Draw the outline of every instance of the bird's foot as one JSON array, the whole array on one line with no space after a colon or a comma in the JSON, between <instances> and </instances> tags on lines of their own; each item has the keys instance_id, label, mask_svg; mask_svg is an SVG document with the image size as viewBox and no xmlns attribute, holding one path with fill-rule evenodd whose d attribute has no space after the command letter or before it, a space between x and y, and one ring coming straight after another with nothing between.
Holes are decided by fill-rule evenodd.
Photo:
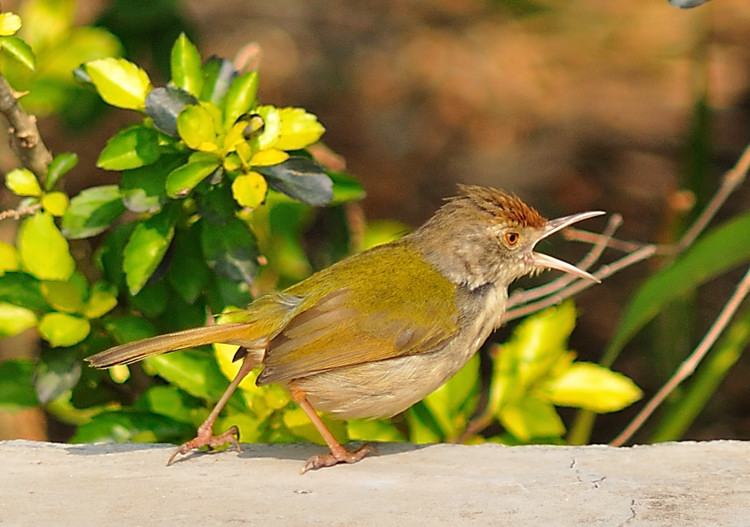
<instances>
[{"instance_id":1,"label":"bird's foot","mask_svg":"<svg viewBox=\"0 0 750 527\"><path fill-rule=\"evenodd\" d=\"M233 425L225 432L217 436L213 435L211 427L200 426L197 436L193 439L179 446L172 454L169 458L166 464L168 466L173 462L178 455L187 453L194 449L205 446L210 450L224 445L228 443L234 446L238 452L242 452L239 442L239 431L238 427Z\"/></svg>"},{"instance_id":2,"label":"bird's foot","mask_svg":"<svg viewBox=\"0 0 750 527\"><path fill-rule=\"evenodd\" d=\"M354 452L350 451L340 445L336 448L332 448L330 454L324 455L316 455L307 460L301 471L301 475L310 470L316 470L320 468L333 466L340 463L355 463L359 461L369 454L375 452L375 448L367 443Z\"/></svg>"}]
</instances>

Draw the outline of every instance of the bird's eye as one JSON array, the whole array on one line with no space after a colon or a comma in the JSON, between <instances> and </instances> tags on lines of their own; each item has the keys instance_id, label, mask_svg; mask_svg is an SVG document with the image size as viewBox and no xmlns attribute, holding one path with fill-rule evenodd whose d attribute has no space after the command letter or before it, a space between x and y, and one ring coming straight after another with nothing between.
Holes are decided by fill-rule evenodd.
<instances>
[{"instance_id":1,"label":"bird's eye","mask_svg":"<svg viewBox=\"0 0 750 527\"><path fill-rule=\"evenodd\" d=\"M505 239L506 243L510 246L514 246L519 240L520 239L520 235L516 232L510 231L512 232L509 232L505 233Z\"/></svg>"}]
</instances>

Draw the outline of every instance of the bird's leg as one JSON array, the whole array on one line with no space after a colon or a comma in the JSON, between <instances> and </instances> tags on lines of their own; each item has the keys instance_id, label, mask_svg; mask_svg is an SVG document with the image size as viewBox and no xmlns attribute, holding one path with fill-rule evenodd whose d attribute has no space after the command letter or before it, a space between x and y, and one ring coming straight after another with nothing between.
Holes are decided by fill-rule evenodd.
<instances>
[{"instance_id":1,"label":"bird's leg","mask_svg":"<svg viewBox=\"0 0 750 527\"><path fill-rule=\"evenodd\" d=\"M295 402L301 407L320 433L330 449L331 453L326 455L316 455L307 460L301 471L302 475L309 470L313 470L325 467L333 466L339 463L356 463L375 450L368 444L364 445L356 451L352 452L343 447L336 439L317 413L308 400L304 392L293 388L291 390Z\"/></svg>"},{"instance_id":2,"label":"bird's leg","mask_svg":"<svg viewBox=\"0 0 750 527\"><path fill-rule=\"evenodd\" d=\"M246 355L237 374L207 418L198 429L197 436L193 439L181 445L172 453L167 462L168 467L179 454L185 454L194 449L199 447L206 446L211 449L230 443L236 448L238 452L241 452L239 441L239 429L234 425L218 436L213 435L213 426L220 413L242 380L253 370L257 363L250 355Z\"/></svg>"}]
</instances>

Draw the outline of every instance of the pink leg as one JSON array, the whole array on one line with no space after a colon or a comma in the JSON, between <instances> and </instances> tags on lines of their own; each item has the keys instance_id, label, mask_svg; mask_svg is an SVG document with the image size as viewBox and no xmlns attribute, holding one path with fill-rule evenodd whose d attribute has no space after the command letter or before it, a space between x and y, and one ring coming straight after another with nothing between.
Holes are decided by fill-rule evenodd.
<instances>
[{"instance_id":1,"label":"pink leg","mask_svg":"<svg viewBox=\"0 0 750 527\"><path fill-rule=\"evenodd\" d=\"M211 449L230 443L236 448L238 452L241 452L239 441L239 431L237 427L233 426L223 433L217 436L213 436L213 425L221 412L241 381L253 370L257 363L248 356L246 356L236 376L224 393L208 417L201 425L195 438L183 444L174 451L167 461L167 466L169 466L179 454L185 454L199 447L206 446Z\"/></svg>"}]
</instances>

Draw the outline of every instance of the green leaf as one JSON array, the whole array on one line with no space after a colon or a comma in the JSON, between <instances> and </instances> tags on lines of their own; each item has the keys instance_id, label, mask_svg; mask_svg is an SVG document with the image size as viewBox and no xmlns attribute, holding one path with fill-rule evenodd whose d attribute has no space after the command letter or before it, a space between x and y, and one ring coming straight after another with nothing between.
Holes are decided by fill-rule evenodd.
<instances>
[{"instance_id":1,"label":"green leaf","mask_svg":"<svg viewBox=\"0 0 750 527\"><path fill-rule=\"evenodd\" d=\"M95 416L88 422L78 427L76 433L71 440L72 443L113 442L139 441L144 442L179 442L195 433L192 425L175 421L165 416L141 410L119 410L112 412L103 412Z\"/></svg>"},{"instance_id":2,"label":"green leaf","mask_svg":"<svg viewBox=\"0 0 750 527\"><path fill-rule=\"evenodd\" d=\"M281 127L279 138L274 147L283 150L293 150L302 149L317 142L326 130L318 120L316 116L307 112L301 108L294 108L288 107L279 110L281 122Z\"/></svg>"},{"instance_id":3,"label":"green leaf","mask_svg":"<svg viewBox=\"0 0 750 527\"><path fill-rule=\"evenodd\" d=\"M36 325L37 321L36 315L29 309L0 300L0 338L8 337L16 335Z\"/></svg>"},{"instance_id":4,"label":"green leaf","mask_svg":"<svg viewBox=\"0 0 750 527\"><path fill-rule=\"evenodd\" d=\"M151 283L147 283L138 293L129 299L132 307L131 311L138 312L150 318L156 318L164 314L168 307L170 291L165 280L156 280ZM177 317L179 315L175 314L170 319Z\"/></svg>"},{"instance_id":5,"label":"green leaf","mask_svg":"<svg viewBox=\"0 0 750 527\"><path fill-rule=\"evenodd\" d=\"M55 188L55 187L62 177L76 166L78 162L78 157L76 153L64 152L54 157L49 166L44 184L45 190L50 191Z\"/></svg>"},{"instance_id":6,"label":"green leaf","mask_svg":"<svg viewBox=\"0 0 750 527\"><path fill-rule=\"evenodd\" d=\"M532 395L528 395L514 404L503 407L498 418L503 426L514 436L524 442L528 442L535 438L561 437L565 432L565 427L553 405L547 401Z\"/></svg>"},{"instance_id":7,"label":"green leaf","mask_svg":"<svg viewBox=\"0 0 750 527\"><path fill-rule=\"evenodd\" d=\"M18 168L12 170L6 174L5 183L10 191L19 196L41 196L42 190L34 174L29 170L25 168Z\"/></svg>"},{"instance_id":8,"label":"green leaf","mask_svg":"<svg viewBox=\"0 0 750 527\"><path fill-rule=\"evenodd\" d=\"M38 406L39 402L32 385L32 377L34 369L34 365L31 360L6 360L0 363L0 411L9 412L13 412L32 407Z\"/></svg>"},{"instance_id":9,"label":"green leaf","mask_svg":"<svg viewBox=\"0 0 750 527\"><path fill-rule=\"evenodd\" d=\"M173 45L171 52L171 67L172 83L176 86L197 97L201 94L204 81L200 55L197 49L182 32Z\"/></svg>"},{"instance_id":10,"label":"green leaf","mask_svg":"<svg viewBox=\"0 0 750 527\"><path fill-rule=\"evenodd\" d=\"M9 36L13 35L21 28L22 24L21 18L16 14L9 12L0 13L0 35L5 36Z\"/></svg>"},{"instance_id":11,"label":"green leaf","mask_svg":"<svg viewBox=\"0 0 750 527\"><path fill-rule=\"evenodd\" d=\"M99 268L102 272L105 279L120 289L125 287L125 277L123 269L123 256L125 247L138 222L119 223L104 239L94 254L94 260Z\"/></svg>"},{"instance_id":12,"label":"green leaf","mask_svg":"<svg viewBox=\"0 0 750 527\"><path fill-rule=\"evenodd\" d=\"M122 130L109 140L99 156L97 163L98 167L109 170L123 170L136 168L153 163L160 158L161 152L159 145L157 131L152 128L140 125L135 125Z\"/></svg>"},{"instance_id":13,"label":"green leaf","mask_svg":"<svg viewBox=\"0 0 750 527\"><path fill-rule=\"evenodd\" d=\"M259 172L251 171L246 174L239 175L232 183L232 193L236 202L243 207L254 209L261 205L265 200L268 188L268 185L264 177Z\"/></svg>"},{"instance_id":14,"label":"green leaf","mask_svg":"<svg viewBox=\"0 0 750 527\"><path fill-rule=\"evenodd\" d=\"M298 438L317 444L325 444L316 428L301 408L288 408L283 411L283 420L284 424L292 434ZM322 416L325 425L336 437L345 437L346 430L345 425L342 421L332 419L326 416Z\"/></svg>"},{"instance_id":15,"label":"green leaf","mask_svg":"<svg viewBox=\"0 0 750 527\"><path fill-rule=\"evenodd\" d=\"M170 86L156 88L150 92L146 98L146 113L153 121L154 125L157 129L173 138L177 138L177 118L180 113L186 106L196 104L198 101L194 96L180 88Z\"/></svg>"},{"instance_id":16,"label":"green leaf","mask_svg":"<svg viewBox=\"0 0 750 527\"><path fill-rule=\"evenodd\" d=\"M169 200L166 193L166 184L168 173L184 163L184 158L180 156L163 155L158 161L150 165L134 169L123 171L120 187L123 201L128 210L139 213L144 212L155 213Z\"/></svg>"},{"instance_id":17,"label":"green leaf","mask_svg":"<svg viewBox=\"0 0 750 527\"><path fill-rule=\"evenodd\" d=\"M196 423L196 417L200 419L205 418L202 406L197 403L197 400L175 386L151 386L140 398L137 404L139 409L148 410L157 414L163 415L180 422L186 423L196 426L200 424L200 420Z\"/></svg>"},{"instance_id":18,"label":"green leaf","mask_svg":"<svg viewBox=\"0 0 750 527\"><path fill-rule=\"evenodd\" d=\"M244 222L238 219L233 218L220 228L214 228L209 223L201 222L201 243L204 256L207 264L219 276L237 282L253 283L258 265L257 260L260 255L255 237Z\"/></svg>"},{"instance_id":19,"label":"green leaf","mask_svg":"<svg viewBox=\"0 0 750 527\"><path fill-rule=\"evenodd\" d=\"M166 189L168 196L175 198L183 197L187 196L194 187L220 167L220 160L215 156L201 152L197 152L191 155L187 163L175 169L167 175Z\"/></svg>"},{"instance_id":20,"label":"green leaf","mask_svg":"<svg viewBox=\"0 0 750 527\"><path fill-rule=\"evenodd\" d=\"M218 150L216 124L213 117L206 107L199 105L189 105L182 110L177 118L177 130L180 137L190 149L208 152Z\"/></svg>"},{"instance_id":21,"label":"green leaf","mask_svg":"<svg viewBox=\"0 0 750 527\"><path fill-rule=\"evenodd\" d=\"M330 204L333 198L333 183L322 167L309 158L298 156L292 156L286 161L277 165L258 167L254 169L265 176L270 187L294 199L313 206L324 206Z\"/></svg>"},{"instance_id":22,"label":"green leaf","mask_svg":"<svg viewBox=\"0 0 750 527\"><path fill-rule=\"evenodd\" d=\"M21 225L18 237L19 249L21 260L24 266L31 274L40 279L57 280L67 280L72 274L75 268L75 262L70 254L68 243L57 228L51 215L45 212L41 212L24 220Z\"/></svg>"},{"instance_id":23,"label":"green leaf","mask_svg":"<svg viewBox=\"0 0 750 527\"><path fill-rule=\"evenodd\" d=\"M67 346L71 346L80 342L87 337L90 331L90 325L88 320L62 313L54 312L43 316L39 324L39 331L42 337L46 340L54 347Z\"/></svg>"},{"instance_id":24,"label":"green leaf","mask_svg":"<svg viewBox=\"0 0 750 527\"><path fill-rule=\"evenodd\" d=\"M180 210L175 206L164 207L161 212L138 224L129 239L124 251L123 267L126 277L126 282L131 294L135 295L141 290L156 269L166 253L174 234L174 228Z\"/></svg>"},{"instance_id":25,"label":"green leaf","mask_svg":"<svg viewBox=\"0 0 750 527\"><path fill-rule=\"evenodd\" d=\"M577 407L601 413L617 411L633 403L642 396L642 392L630 379L623 375L592 363L579 362L572 365L563 374L547 383L543 387L544 394L553 404L557 405Z\"/></svg>"},{"instance_id":26,"label":"green leaf","mask_svg":"<svg viewBox=\"0 0 750 527\"><path fill-rule=\"evenodd\" d=\"M141 110L145 109L145 102L146 96L151 89L151 84L147 73L135 64L124 59L116 58L105 58L86 63L85 68L93 83L104 101L114 106L127 109Z\"/></svg>"},{"instance_id":27,"label":"green leaf","mask_svg":"<svg viewBox=\"0 0 750 527\"><path fill-rule=\"evenodd\" d=\"M258 86L258 72L252 71L239 76L232 82L226 95L224 111L224 129L227 130L243 115L249 112L255 105Z\"/></svg>"},{"instance_id":28,"label":"green leaf","mask_svg":"<svg viewBox=\"0 0 750 527\"><path fill-rule=\"evenodd\" d=\"M405 436L389 421L383 420L355 419L346 421L347 433L347 437L351 440L356 440L380 442L402 442L406 441Z\"/></svg>"},{"instance_id":29,"label":"green leaf","mask_svg":"<svg viewBox=\"0 0 750 527\"><path fill-rule=\"evenodd\" d=\"M347 174L339 172L328 171L326 172L333 184L333 197L330 205L337 205L353 201L357 201L362 199L366 196L366 192L359 181Z\"/></svg>"},{"instance_id":30,"label":"green leaf","mask_svg":"<svg viewBox=\"0 0 750 527\"><path fill-rule=\"evenodd\" d=\"M163 378L194 396L217 402L228 386L228 381L221 372L213 355L208 353L196 350L186 350L172 353L153 356L145 359L146 364Z\"/></svg>"},{"instance_id":31,"label":"green leaf","mask_svg":"<svg viewBox=\"0 0 750 527\"><path fill-rule=\"evenodd\" d=\"M206 295L208 300L211 311L217 313L229 306L245 306L249 304L253 301L253 296L250 291L249 285L245 282L237 282L212 274Z\"/></svg>"},{"instance_id":32,"label":"green leaf","mask_svg":"<svg viewBox=\"0 0 750 527\"><path fill-rule=\"evenodd\" d=\"M3 52L30 71L33 71L37 68L35 67L36 59L32 49L23 39L13 36L0 36L0 47Z\"/></svg>"},{"instance_id":33,"label":"green leaf","mask_svg":"<svg viewBox=\"0 0 750 527\"><path fill-rule=\"evenodd\" d=\"M46 311L50 309L41 292L41 282L33 276L23 272L8 272L0 276L0 300L33 310L40 311Z\"/></svg>"},{"instance_id":34,"label":"green leaf","mask_svg":"<svg viewBox=\"0 0 750 527\"><path fill-rule=\"evenodd\" d=\"M237 74L231 61L222 58L212 57L206 63L203 68L204 83L200 96L200 100L213 103L223 108L223 102L226 95L232 82L236 78Z\"/></svg>"},{"instance_id":35,"label":"green leaf","mask_svg":"<svg viewBox=\"0 0 750 527\"><path fill-rule=\"evenodd\" d=\"M645 282L632 297L602 361L603 366L610 366L619 352L630 339L658 314L665 305L687 294L706 282L750 260L750 238L747 234L750 230L750 213L746 213L729 221L707 233L703 236L675 262L654 275Z\"/></svg>"},{"instance_id":36,"label":"green leaf","mask_svg":"<svg viewBox=\"0 0 750 527\"><path fill-rule=\"evenodd\" d=\"M105 185L86 189L72 199L62 219L63 232L69 239L78 239L90 237L100 233L110 226L125 210L120 191L116 185Z\"/></svg>"},{"instance_id":37,"label":"green leaf","mask_svg":"<svg viewBox=\"0 0 750 527\"><path fill-rule=\"evenodd\" d=\"M49 403L67 391L74 388L81 376L81 361L76 349L61 350L57 349L46 349L41 354L33 378L33 382L39 401L43 404Z\"/></svg>"}]
</instances>

